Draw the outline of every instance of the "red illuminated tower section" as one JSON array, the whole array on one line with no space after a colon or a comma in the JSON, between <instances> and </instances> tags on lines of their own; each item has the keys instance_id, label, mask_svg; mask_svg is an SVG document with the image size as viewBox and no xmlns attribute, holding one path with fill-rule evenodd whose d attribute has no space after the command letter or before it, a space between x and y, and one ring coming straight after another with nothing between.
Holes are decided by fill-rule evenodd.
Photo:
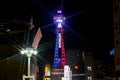
<instances>
[{"instance_id":1,"label":"red illuminated tower section","mask_svg":"<svg viewBox=\"0 0 120 80\"><path fill-rule=\"evenodd\" d=\"M63 33L61 33L61 46L62 44L61 51L61 66L63 69L66 64L66 55L64 46L64 42Z\"/></svg>"},{"instance_id":2,"label":"red illuminated tower section","mask_svg":"<svg viewBox=\"0 0 120 80\"><path fill-rule=\"evenodd\" d=\"M55 48L54 61L53 68L57 69L61 69L59 68L63 69L64 67L65 64L66 66L66 57L64 45L63 30L64 32L63 26L65 22L65 18L62 14L62 11L60 10L57 11L57 16L54 17L54 22L56 26L56 43Z\"/></svg>"}]
</instances>

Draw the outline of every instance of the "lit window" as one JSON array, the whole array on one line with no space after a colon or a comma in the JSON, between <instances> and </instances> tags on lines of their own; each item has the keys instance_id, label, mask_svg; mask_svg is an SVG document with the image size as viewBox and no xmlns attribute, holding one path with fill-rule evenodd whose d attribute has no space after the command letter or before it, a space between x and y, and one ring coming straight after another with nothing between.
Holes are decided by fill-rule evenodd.
<instances>
[{"instance_id":1,"label":"lit window","mask_svg":"<svg viewBox=\"0 0 120 80\"><path fill-rule=\"evenodd\" d=\"M87 66L87 70L90 71L92 71L92 67L91 66Z\"/></svg>"},{"instance_id":2,"label":"lit window","mask_svg":"<svg viewBox=\"0 0 120 80\"><path fill-rule=\"evenodd\" d=\"M89 76L87 80L92 80L92 77Z\"/></svg>"}]
</instances>

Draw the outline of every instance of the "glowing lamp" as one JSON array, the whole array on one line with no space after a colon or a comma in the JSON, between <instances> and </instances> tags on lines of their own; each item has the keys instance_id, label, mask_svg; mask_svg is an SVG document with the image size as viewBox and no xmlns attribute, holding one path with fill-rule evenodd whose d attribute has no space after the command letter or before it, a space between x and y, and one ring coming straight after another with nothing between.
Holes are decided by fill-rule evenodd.
<instances>
[{"instance_id":1,"label":"glowing lamp","mask_svg":"<svg viewBox=\"0 0 120 80\"><path fill-rule=\"evenodd\" d=\"M76 69L78 69L78 66L73 67Z\"/></svg>"}]
</instances>

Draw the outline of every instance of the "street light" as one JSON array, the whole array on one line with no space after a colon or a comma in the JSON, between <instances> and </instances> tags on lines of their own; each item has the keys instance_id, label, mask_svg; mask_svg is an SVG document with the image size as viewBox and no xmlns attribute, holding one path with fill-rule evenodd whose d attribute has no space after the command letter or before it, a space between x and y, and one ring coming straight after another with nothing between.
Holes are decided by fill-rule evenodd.
<instances>
[{"instance_id":1,"label":"street light","mask_svg":"<svg viewBox=\"0 0 120 80\"><path fill-rule=\"evenodd\" d=\"M76 66L73 67L77 70L78 68L77 64Z\"/></svg>"},{"instance_id":2,"label":"street light","mask_svg":"<svg viewBox=\"0 0 120 80\"><path fill-rule=\"evenodd\" d=\"M21 49L21 54L26 54L28 58L28 76L30 76L30 59L33 54L36 55L37 55L37 50L32 48L27 48L22 50Z\"/></svg>"}]
</instances>

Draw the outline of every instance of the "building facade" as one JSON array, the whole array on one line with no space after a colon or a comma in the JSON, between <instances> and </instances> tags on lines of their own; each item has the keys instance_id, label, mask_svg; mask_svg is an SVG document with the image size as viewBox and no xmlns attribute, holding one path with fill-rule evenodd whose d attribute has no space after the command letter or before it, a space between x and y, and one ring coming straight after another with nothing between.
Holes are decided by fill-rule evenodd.
<instances>
[{"instance_id":1,"label":"building facade","mask_svg":"<svg viewBox=\"0 0 120 80\"><path fill-rule=\"evenodd\" d=\"M119 79L120 75L120 0L113 0L113 12L114 26L114 39L115 43L114 41L115 45L115 56L114 61L115 59L114 63L115 61L115 69L116 75Z\"/></svg>"},{"instance_id":2,"label":"building facade","mask_svg":"<svg viewBox=\"0 0 120 80\"><path fill-rule=\"evenodd\" d=\"M78 49L71 49L73 50L68 50L66 53L67 63L70 67L72 71L72 80L85 80L84 77L84 62L82 56L83 51Z\"/></svg>"},{"instance_id":3,"label":"building facade","mask_svg":"<svg viewBox=\"0 0 120 80\"><path fill-rule=\"evenodd\" d=\"M85 80L95 80L94 77L94 63L93 59L94 61L93 57L93 53L91 52L86 52L84 53L85 57L84 61L85 75Z\"/></svg>"},{"instance_id":4,"label":"building facade","mask_svg":"<svg viewBox=\"0 0 120 80\"><path fill-rule=\"evenodd\" d=\"M94 76L95 80L105 80L105 69L102 61L98 60L95 60L94 63Z\"/></svg>"}]
</instances>

